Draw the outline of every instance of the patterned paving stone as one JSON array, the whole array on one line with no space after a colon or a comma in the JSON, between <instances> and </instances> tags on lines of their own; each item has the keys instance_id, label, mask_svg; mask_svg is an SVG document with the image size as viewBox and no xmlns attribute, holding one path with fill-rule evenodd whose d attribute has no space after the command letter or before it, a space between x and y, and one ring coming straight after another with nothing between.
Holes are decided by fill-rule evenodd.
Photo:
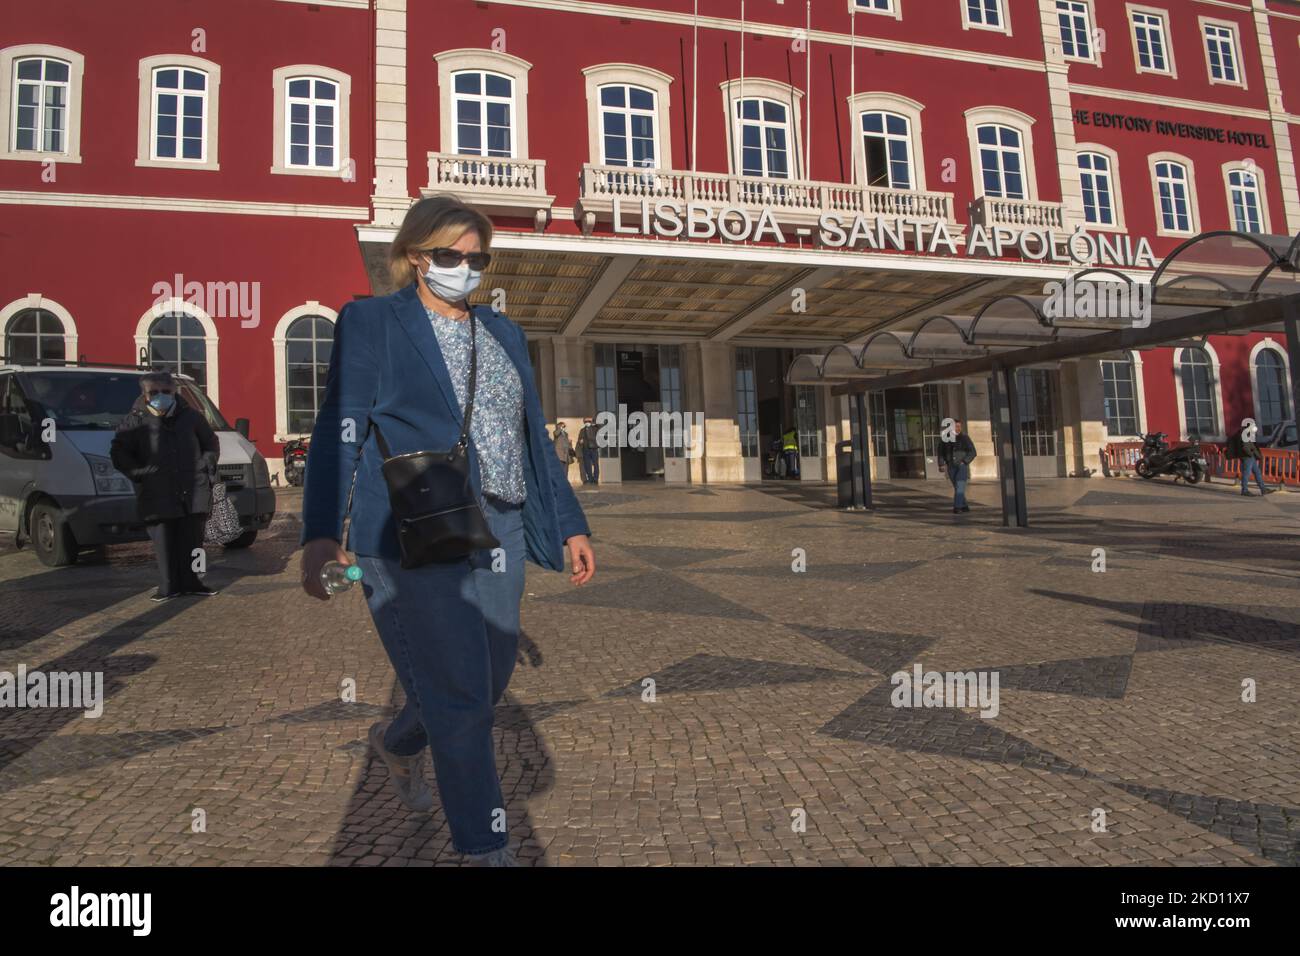
<instances>
[{"instance_id":1,"label":"patterned paving stone","mask_svg":"<svg viewBox=\"0 0 1300 956\"><path fill-rule=\"evenodd\" d=\"M196 727L156 731L123 732L110 734L75 734L43 738L0 738L0 792L31 785L52 777L82 773L104 764L123 760L162 748L180 746L220 732L224 728L212 727Z\"/></svg>"},{"instance_id":2,"label":"patterned paving stone","mask_svg":"<svg viewBox=\"0 0 1300 956\"><path fill-rule=\"evenodd\" d=\"M718 617L740 620L763 621L766 617L741 605L728 600L665 572L654 572L605 583L593 583L579 590L552 595L542 599L550 603L581 606L640 610L659 613L665 612L695 616Z\"/></svg>"},{"instance_id":3,"label":"patterned paving stone","mask_svg":"<svg viewBox=\"0 0 1300 956\"><path fill-rule=\"evenodd\" d=\"M778 686L797 683L845 679L862 676L851 672L789 664L781 662L697 654L688 659L653 673L607 693L606 697L640 697L644 689L643 680L649 678L655 681L656 694L705 692L759 686Z\"/></svg>"},{"instance_id":4,"label":"patterned paving stone","mask_svg":"<svg viewBox=\"0 0 1300 956\"><path fill-rule=\"evenodd\" d=\"M1141 633L1136 650L1143 652L1166 650L1207 642L1249 645L1294 655L1300 652L1300 605L1281 607L1267 607L1247 605L1212 605L1152 603L1143 606Z\"/></svg>"},{"instance_id":5,"label":"patterned paving stone","mask_svg":"<svg viewBox=\"0 0 1300 956\"><path fill-rule=\"evenodd\" d=\"M936 642L935 638L917 635L789 624L788 627L885 676L889 676L909 666Z\"/></svg>"},{"instance_id":6,"label":"patterned paving stone","mask_svg":"<svg viewBox=\"0 0 1300 956\"><path fill-rule=\"evenodd\" d=\"M1005 666L989 668L999 674L1000 687L1005 688L1088 697L1119 699L1123 698L1132 668L1132 655L1116 655L1104 657L1049 661L1034 664Z\"/></svg>"},{"instance_id":7,"label":"patterned paving stone","mask_svg":"<svg viewBox=\"0 0 1300 956\"><path fill-rule=\"evenodd\" d=\"M788 564L781 567L735 567L713 566L688 569L692 574L725 574L764 578L785 578L797 574L805 575L811 580L824 580L858 582L869 582L880 581L922 565L924 561L841 563L827 562L811 559L803 572L794 572Z\"/></svg>"},{"instance_id":8,"label":"patterned paving stone","mask_svg":"<svg viewBox=\"0 0 1300 956\"><path fill-rule=\"evenodd\" d=\"M706 548L675 546L661 546L622 544L619 548L660 569L672 570L689 565L745 553L737 549Z\"/></svg>"}]
</instances>

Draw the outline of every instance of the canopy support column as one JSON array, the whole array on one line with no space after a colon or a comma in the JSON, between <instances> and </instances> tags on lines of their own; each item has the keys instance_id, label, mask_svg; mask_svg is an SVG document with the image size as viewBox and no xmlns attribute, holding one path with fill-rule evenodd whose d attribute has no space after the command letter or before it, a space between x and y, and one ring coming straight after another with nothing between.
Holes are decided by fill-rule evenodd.
<instances>
[{"instance_id":1,"label":"canopy support column","mask_svg":"<svg viewBox=\"0 0 1300 956\"><path fill-rule=\"evenodd\" d=\"M866 397L864 393L858 393L850 397L850 425L852 445L852 474L853 510L873 510L873 505L870 468L870 448Z\"/></svg>"},{"instance_id":2,"label":"canopy support column","mask_svg":"<svg viewBox=\"0 0 1300 956\"><path fill-rule=\"evenodd\" d=\"M990 395L997 434L997 452L999 463L999 477L1003 510L1003 525L1009 527L1028 527L1021 430L1015 369L997 365L992 369Z\"/></svg>"},{"instance_id":3,"label":"canopy support column","mask_svg":"<svg viewBox=\"0 0 1300 956\"><path fill-rule=\"evenodd\" d=\"M1284 306L1283 319L1290 370L1291 406L1293 419L1300 416L1300 307L1297 303L1295 297L1289 297Z\"/></svg>"}]
</instances>

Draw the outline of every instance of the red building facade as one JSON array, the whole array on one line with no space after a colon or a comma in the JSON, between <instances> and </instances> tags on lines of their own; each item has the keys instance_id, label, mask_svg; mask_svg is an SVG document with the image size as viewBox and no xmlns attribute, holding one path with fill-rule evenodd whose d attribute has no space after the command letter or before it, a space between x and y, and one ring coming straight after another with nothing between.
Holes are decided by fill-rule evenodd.
<instances>
[{"instance_id":1,"label":"red building facade","mask_svg":"<svg viewBox=\"0 0 1300 956\"><path fill-rule=\"evenodd\" d=\"M1008 244L1001 255L964 248L979 229L1143 240L1156 261L1203 230L1300 234L1300 198L1293 145L1300 134L1300 4L1284 0L650 0L635 3L576 0L135 0L128 10L87 0L49 0L8 11L0 25L0 109L7 122L0 157L0 319L7 362L53 359L170 364L195 374L230 418L247 417L263 454L309 430L338 309L352 298L384 291L383 247L413 199L446 191L483 207L499 228L482 297L526 327L548 416L570 419L620 406L701 413L703 451L609 452L605 479L661 474L668 480L755 480L772 434L796 425L807 479L833 476L833 442L847 435L847 405L821 390L784 385L783 371L801 351L867 346L867 367L894 368L961 351L961 341L911 336L933 315L969 316L994 297L1062 278L1071 266ZM1221 439L1246 416L1265 423L1293 418L1285 342L1253 334L1025 371L1032 475L1078 474L1094 468L1100 443L1146 430ZM943 414L967 418L978 445L992 442L985 382L958 382L873 398L873 441L882 474L933 477L933 425ZM844 224L923 223L899 248L824 241L827 214ZM765 214L781 233L720 238L718 225L761 225ZM700 235L674 234L672 210L695 205ZM954 245L929 246L940 222ZM1150 270L1139 260L1122 267L1139 281ZM926 346L900 361L896 341Z\"/></svg>"}]
</instances>

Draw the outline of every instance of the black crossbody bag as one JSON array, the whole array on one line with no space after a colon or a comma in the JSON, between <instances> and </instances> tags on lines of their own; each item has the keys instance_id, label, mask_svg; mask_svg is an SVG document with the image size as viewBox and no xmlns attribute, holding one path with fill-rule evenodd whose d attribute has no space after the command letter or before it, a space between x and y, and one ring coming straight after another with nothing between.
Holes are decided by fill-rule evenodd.
<instances>
[{"instance_id":1,"label":"black crossbody bag","mask_svg":"<svg viewBox=\"0 0 1300 956\"><path fill-rule=\"evenodd\" d=\"M384 458L382 472L388 488L390 506L397 524L402 569L410 569L437 562L448 562L467 558L473 551L499 547L500 542L492 533L471 486L467 451L475 392L477 363L475 317L470 312L471 354L467 398L459 441L448 451L420 451L393 456L377 424L373 424L379 449Z\"/></svg>"}]
</instances>

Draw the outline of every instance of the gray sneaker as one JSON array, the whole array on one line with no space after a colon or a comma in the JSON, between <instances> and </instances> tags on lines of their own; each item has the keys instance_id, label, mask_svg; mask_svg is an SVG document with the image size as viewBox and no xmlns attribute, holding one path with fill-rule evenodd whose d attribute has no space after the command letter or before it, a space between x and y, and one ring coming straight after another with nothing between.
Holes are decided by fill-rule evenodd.
<instances>
[{"instance_id":1,"label":"gray sneaker","mask_svg":"<svg viewBox=\"0 0 1300 956\"><path fill-rule=\"evenodd\" d=\"M483 854L475 855L466 855L470 866L481 867L517 867L521 866L514 854L512 847L508 846Z\"/></svg>"},{"instance_id":2,"label":"gray sneaker","mask_svg":"<svg viewBox=\"0 0 1300 956\"><path fill-rule=\"evenodd\" d=\"M432 792L423 775L425 749L412 756L400 756L388 752L382 743L387 724L381 721L374 724L369 731L369 743L387 767L392 787L407 808L414 811L429 811L433 805Z\"/></svg>"}]
</instances>

